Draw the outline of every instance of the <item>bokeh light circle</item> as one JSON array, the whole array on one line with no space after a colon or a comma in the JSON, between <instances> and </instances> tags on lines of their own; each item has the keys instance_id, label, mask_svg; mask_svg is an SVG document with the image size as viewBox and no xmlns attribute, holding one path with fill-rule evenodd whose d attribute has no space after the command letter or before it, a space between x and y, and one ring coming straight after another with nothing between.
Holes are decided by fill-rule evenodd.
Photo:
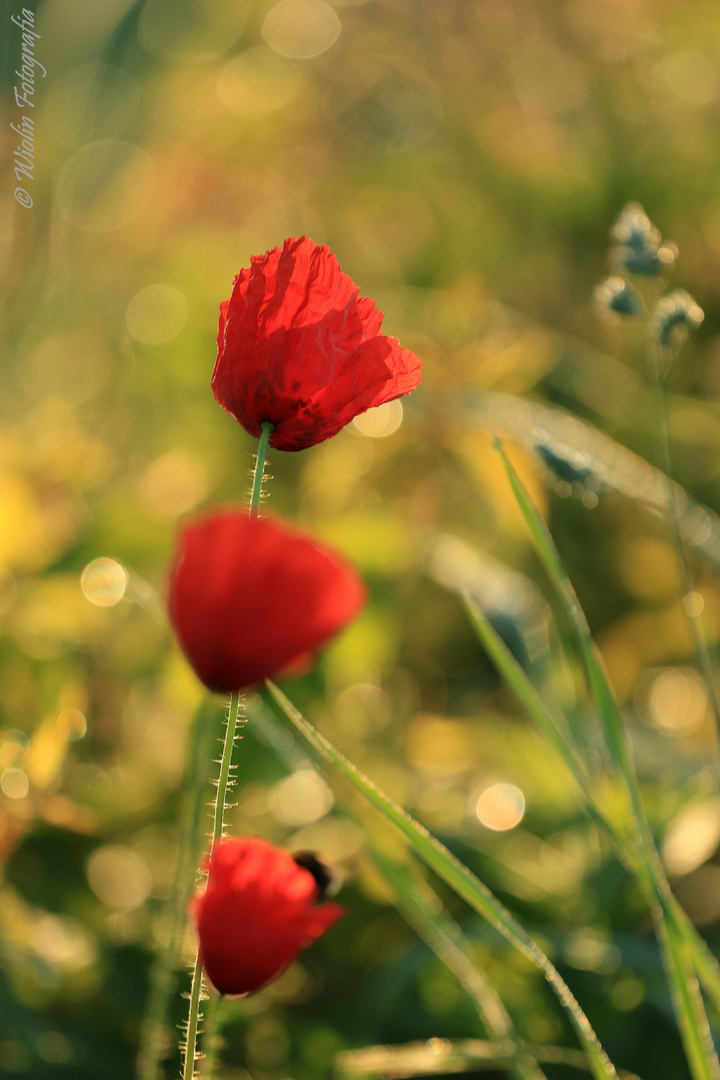
<instances>
[{"instance_id":1,"label":"bokeh light circle","mask_svg":"<svg viewBox=\"0 0 720 1080\"><path fill-rule=\"evenodd\" d=\"M152 878L148 865L141 855L133 849L119 844L110 844L99 848L90 856L87 866L87 875L90 886L96 895L107 907L117 910L130 910L140 907L149 896L152 885Z\"/></svg>"},{"instance_id":2,"label":"bokeh light circle","mask_svg":"<svg viewBox=\"0 0 720 1080\"><path fill-rule=\"evenodd\" d=\"M476 813L479 820L485 827L494 831L507 831L517 826L524 816L525 806L525 800L522 791L514 785L506 783L497 783L488 787L480 794L476 804Z\"/></svg>"},{"instance_id":3,"label":"bokeh light circle","mask_svg":"<svg viewBox=\"0 0 720 1080\"><path fill-rule=\"evenodd\" d=\"M295 59L310 59L328 50L338 38L341 28L340 20L332 8L321 0L281 0L270 11L263 22L262 33L269 46L281 55Z\"/></svg>"},{"instance_id":4,"label":"bokeh light circle","mask_svg":"<svg viewBox=\"0 0 720 1080\"><path fill-rule=\"evenodd\" d=\"M126 320L129 332L139 342L152 345L159 344L172 340L182 330L187 318L187 302L184 294L174 287L163 284L154 284L146 287L138 291L129 302L126 313Z\"/></svg>"},{"instance_id":5,"label":"bokeh light circle","mask_svg":"<svg viewBox=\"0 0 720 1080\"><path fill-rule=\"evenodd\" d=\"M127 585L127 573L120 563L110 558L102 557L91 561L83 571L81 577L81 588L86 598L95 605L101 607L113 606L121 600L125 593Z\"/></svg>"},{"instance_id":6,"label":"bokeh light circle","mask_svg":"<svg viewBox=\"0 0 720 1080\"><path fill-rule=\"evenodd\" d=\"M7 797L16 800L18 800L26 797L29 791L29 783L28 778L24 771L19 768L12 767L3 771L0 777L0 788Z\"/></svg>"},{"instance_id":7,"label":"bokeh light circle","mask_svg":"<svg viewBox=\"0 0 720 1080\"><path fill-rule=\"evenodd\" d=\"M356 417L353 421L354 428L362 434L372 438L385 438L398 430L403 420L403 407L401 402L397 399L370 409Z\"/></svg>"},{"instance_id":8,"label":"bokeh light circle","mask_svg":"<svg viewBox=\"0 0 720 1080\"><path fill-rule=\"evenodd\" d=\"M252 116L262 116L286 106L297 94L302 81L297 66L264 46L257 46L232 59L223 67L218 78L217 93L222 104L231 111Z\"/></svg>"}]
</instances>

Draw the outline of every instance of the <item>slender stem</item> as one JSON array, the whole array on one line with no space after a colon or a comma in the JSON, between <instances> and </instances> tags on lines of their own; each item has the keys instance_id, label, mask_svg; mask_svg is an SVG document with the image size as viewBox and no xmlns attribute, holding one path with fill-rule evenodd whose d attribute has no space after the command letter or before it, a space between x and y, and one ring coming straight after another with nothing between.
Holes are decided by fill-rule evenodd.
<instances>
[{"instance_id":1,"label":"slender stem","mask_svg":"<svg viewBox=\"0 0 720 1080\"><path fill-rule=\"evenodd\" d=\"M199 1008L203 993L203 967L200 954L198 949L194 968L191 987L189 1013L187 1027L187 1035L184 1050L183 1073L183 1080L192 1080L195 1076L195 1064L197 1057L196 1049L198 1026L200 1015Z\"/></svg>"},{"instance_id":2,"label":"slender stem","mask_svg":"<svg viewBox=\"0 0 720 1080\"><path fill-rule=\"evenodd\" d=\"M668 361L663 367L663 357L659 356L655 365L660 417L660 437L662 464L667 484L668 510L677 557L679 574L683 596L683 606L687 619L697 664L702 673L715 723L716 733L716 755L720 749L717 742L720 735L720 707L711 657L702 619L702 602L698 604L681 529L681 518L677 495L677 489L672 476L672 459L669 410L665 376L663 372L671 367ZM716 760L715 771L716 786L720 786L720 764Z\"/></svg>"},{"instance_id":3,"label":"slender stem","mask_svg":"<svg viewBox=\"0 0 720 1080\"><path fill-rule=\"evenodd\" d=\"M582 760L578 746L562 714L548 706L491 625L476 602L467 593L460 593L477 634L497 668L535 722L559 753L578 784L582 799L593 820L605 831L624 867L639 879L651 906L656 903L654 889L646 874L644 859L635 841L635 824L632 836L625 829L620 830L604 812L593 795L588 772ZM665 908L681 938L688 943L698 974L716 1009L720 1012L720 965L672 893L660 865Z\"/></svg>"},{"instance_id":4,"label":"slender stem","mask_svg":"<svg viewBox=\"0 0 720 1080\"><path fill-rule=\"evenodd\" d=\"M169 1036L167 1017L170 996L177 981L177 960L186 917L187 906L194 883L191 873L200 855L204 791L209 778L208 754L210 729L202 710L194 718L190 745L188 774L185 779L182 816L181 843L169 902L163 926L163 944L151 968L148 1002L141 1032L140 1046L136 1066L136 1080L162 1080L161 1062Z\"/></svg>"},{"instance_id":5,"label":"slender stem","mask_svg":"<svg viewBox=\"0 0 720 1080\"><path fill-rule=\"evenodd\" d=\"M606 744L624 782L630 802L630 825L640 861L640 869L651 895L651 912L671 994L690 1069L695 1080L720 1080L720 1069L696 976L682 932L682 920L673 917L672 895L644 810L629 739L618 704L607 677L602 659L572 585L566 574L553 540L535 504L500 444L497 445L517 500L535 543L536 550L575 630L590 696L602 722Z\"/></svg>"},{"instance_id":6,"label":"slender stem","mask_svg":"<svg viewBox=\"0 0 720 1080\"><path fill-rule=\"evenodd\" d=\"M229 705L224 743L220 764L220 773L217 785L217 795L214 808L213 830L210 851L216 841L224 835L224 815L226 807L227 788L234 783L230 779L232 751L234 746L239 715L242 711L244 723L244 695L239 691L233 691Z\"/></svg>"},{"instance_id":7,"label":"slender stem","mask_svg":"<svg viewBox=\"0 0 720 1080\"><path fill-rule=\"evenodd\" d=\"M218 1056L222 1043L222 1032L228 1000L224 998L213 998L209 1000L205 1013L205 1021L203 1037L204 1062L203 1067L203 1080L214 1080Z\"/></svg>"},{"instance_id":8,"label":"slender stem","mask_svg":"<svg viewBox=\"0 0 720 1080\"><path fill-rule=\"evenodd\" d=\"M261 434L258 446L250 499L250 517L257 517L259 512L265 464L270 436L274 429L274 425L268 421L264 421L261 426Z\"/></svg>"},{"instance_id":9,"label":"slender stem","mask_svg":"<svg viewBox=\"0 0 720 1080\"><path fill-rule=\"evenodd\" d=\"M224 820L228 787L231 786L232 756L239 716L242 708L244 720L244 696L238 691L233 691L228 709L226 730L220 762L220 773L216 783L217 791L213 814L213 825L208 854L211 855L215 842L224 836ZM192 1080L195 1075L194 1069L197 1053L197 1042L200 1002L202 998L203 968L198 944L191 990L186 1042L184 1051L183 1080ZM261 433L257 451L250 496L249 514L251 519L258 517L260 505L265 465L270 436L275 426L266 420L261 426ZM217 1031L212 1041L212 1057L211 1068L213 1068L217 1051Z\"/></svg>"},{"instance_id":10,"label":"slender stem","mask_svg":"<svg viewBox=\"0 0 720 1080\"><path fill-rule=\"evenodd\" d=\"M238 719L242 706L244 719L244 696L238 691L233 691L228 709L226 731L220 763L220 771L217 783L217 793L214 805L212 834L210 839L209 852L211 856L215 842L223 837L227 791L233 782L230 776L232 769L232 753L235 741ZM194 1070L203 969L198 947L190 999L187 1042L185 1052L183 1080L193 1080ZM259 513L265 465L270 436L275 427L272 423L266 421L262 423L251 488L249 514L251 518L256 518ZM214 1044L212 1058L213 1068L217 1049Z\"/></svg>"},{"instance_id":11,"label":"slender stem","mask_svg":"<svg viewBox=\"0 0 720 1080\"><path fill-rule=\"evenodd\" d=\"M239 717L242 709L244 721L244 694L233 690L228 708L226 729L221 759L213 817L213 826L209 847L210 855L216 841L224 836L224 818L228 788L233 782L230 777L232 766L232 752L235 741ZM199 1007L202 995L203 970L199 947L198 946L191 990L183 1073L183 1080L193 1080L199 1017Z\"/></svg>"},{"instance_id":12,"label":"slender stem","mask_svg":"<svg viewBox=\"0 0 720 1080\"><path fill-rule=\"evenodd\" d=\"M548 1080L534 1058L521 1044L512 1020L499 996L472 954L471 948L458 924L444 909L441 900L426 881L420 883L407 868L388 857L371 841L370 853L380 872L393 887L396 895L396 905L408 922L438 957L454 974L476 1007L484 1031L494 1043L507 1048L505 1066L507 1073L517 1080Z\"/></svg>"}]
</instances>

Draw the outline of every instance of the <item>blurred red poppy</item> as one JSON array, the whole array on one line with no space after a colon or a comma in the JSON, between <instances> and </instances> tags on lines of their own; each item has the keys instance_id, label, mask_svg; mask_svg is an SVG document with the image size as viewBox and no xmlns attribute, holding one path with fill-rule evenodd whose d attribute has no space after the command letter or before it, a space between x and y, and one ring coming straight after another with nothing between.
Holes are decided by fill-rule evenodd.
<instances>
[{"instance_id":1,"label":"blurred red poppy","mask_svg":"<svg viewBox=\"0 0 720 1080\"><path fill-rule=\"evenodd\" d=\"M209 872L207 889L193 904L202 961L209 979L222 994L242 994L257 990L282 973L304 948L321 936L344 915L345 909L334 902L315 906L322 890L311 871L295 862L291 855L258 838L225 838L217 842L206 865Z\"/></svg>"},{"instance_id":2,"label":"blurred red poppy","mask_svg":"<svg viewBox=\"0 0 720 1080\"><path fill-rule=\"evenodd\" d=\"M366 589L358 575L341 557L318 542L270 518L252 519L243 511L217 511L182 528L169 583L169 614L181 644L199 679L211 690L231 691L248 687L287 668L304 665L320 646L353 619L364 604Z\"/></svg>"},{"instance_id":3,"label":"blurred red poppy","mask_svg":"<svg viewBox=\"0 0 720 1080\"><path fill-rule=\"evenodd\" d=\"M215 398L250 433L258 437L264 420L275 425L269 443L278 450L299 451L333 436L361 412L415 390L421 379L421 360L380 331L383 315L371 299L358 297L359 290L328 248L303 237L287 239L283 246L251 259L251 268L242 270L235 279L231 297L220 305L218 356L211 382Z\"/></svg>"}]
</instances>

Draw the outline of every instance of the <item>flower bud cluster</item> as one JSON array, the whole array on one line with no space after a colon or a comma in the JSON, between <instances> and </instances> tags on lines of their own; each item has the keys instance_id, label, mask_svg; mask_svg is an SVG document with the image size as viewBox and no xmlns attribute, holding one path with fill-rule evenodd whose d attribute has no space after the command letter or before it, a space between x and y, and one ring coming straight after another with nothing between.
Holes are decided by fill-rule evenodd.
<instances>
[{"instance_id":1,"label":"flower bud cluster","mask_svg":"<svg viewBox=\"0 0 720 1080\"><path fill-rule=\"evenodd\" d=\"M594 297L597 305L603 311L621 317L640 317L644 311L644 307L641 296L635 288L621 277L612 275L595 287Z\"/></svg>"},{"instance_id":2,"label":"flower bud cluster","mask_svg":"<svg viewBox=\"0 0 720 1080\"><path fill-rule=\"evenodd\" d=\"M653 345L672 354L680 347L690 331L698 327L703 319L703 312L695 300L684 290L675 290L656 299L648 312L639 288L628 280L626 275L642 279L658 279L664 269L672 269L678 253L675 245L662 242L660 231L650 220L641 206L633 202L626 205L611 230L610 262L618 272L599 284L594 291L595 302L601 312L612 318L640 318L645 320L649 338ZM659 368L666 376L672 364L673 355L666 356Z\"/></svg>"},{"instance_id":3,"label":"flower bud cluster","mask_svg":"<svg viewBox=\"0 0 720 1080\"><path fill-rule=\"evenodd\" d=\"M698 327L704 318L704 312L686 290L677 289L660 299L654 309L651 329L652 335L658 344L665 348L679 346L690 331Z\"/></svg>"},{"instance_id":4,"label":"flower bud cluster","mask_svg":"<svg viewBox=\"0 0 720 1080\"><path fill-rule=\"evenodd\" d=\"M674 244L662 244L660 231L649 219L641 206L637 203L631 202L626 205L611 230L611 237L614 242L610 252L610 262L621 272L647 277L657 277L664 269L672 267L677 255L677 250Z\"/></svg>"}]
</instances>

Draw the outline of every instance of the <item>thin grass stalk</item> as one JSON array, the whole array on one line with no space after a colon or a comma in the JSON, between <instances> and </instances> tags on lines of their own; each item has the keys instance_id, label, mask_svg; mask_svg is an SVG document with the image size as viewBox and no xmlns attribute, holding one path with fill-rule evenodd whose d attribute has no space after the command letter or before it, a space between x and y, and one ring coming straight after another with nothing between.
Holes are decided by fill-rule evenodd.
<instances>
[{"instance_id":1,"label":"thin grass stalk","mask_svg":"<svg viewBox=\"0 0 720 1080\"><path fill-rule=\"evenodd\" d=\"M531 1053L519 1039L514 1024L501 999L472 956L472 950L460 927L444 909L440 899L427 882L417 880L411 872L394 860L388 858L373 845L372 856L381 874L393 887L396 893L396 905L411 926L456 977L475 1006L484 1032L497 1047L499 1061L508 1075L518 1080L546 1080L545 1076Z\"/></svg>"},{"instance_id":2,"label":"thin grass stalk","mask_svg":"<svg viewBox=\"0 0 720 1080\"><path fill-rule=\"evenodd\" d=\"M674 358L673 353L658 346L655 366L659 418L660 454L667 485L668 512L675 551L682 594L682 605L687 621L697 665L702 674L715 724L715 750L714 775L716 788L720 788L720 707L712 661L702 617L702 606L694 602L697 595L693 581L681 528L677 491L673 476L669 408L667 390L667 374L671 369Z\"/></svg>"},{"instance_id":3,"label":"thin grass stalk","mask_svg":"<svg viewBox=\"0 0 720 1080\"><path fill-rule=\"evenodd\" d=\"M519 506L524 516L542 563L571 621L579 646L591 698L596 705L609 751L624 781L630 805L629 824L655 901L651 909L671 995L689 1066L695 1080L720 1080L720 1068L696 975L687 947L680 947L685 934L672 918L671 891L646 817L626 731L600 655L572 585L565 572L555 545L544 521L500 443L496 442Z\"/></svg>"},{"instance_id":4,"label":"thin grass stalk","mask_svg":"<svg viewBox=\"0 0 720 1080\"><path fill-rule=\"evenodd\" d=\"M372 858L379 872L392 886L396 894L396 905L406 919L438 957L455 975L476 1008L484 1031L495 1041L504 1046L510 1040L513 1048L508 1071L519 1080L542 1080L543 1075L530 1053L525 1053L520 1045L511 1019L499 995L477 963L470 944L459 926L444 909L440 899L428 883L420 880L408 870L379 851L365 832ZM302 767L317 770L311 759L298 748L295 733L279 725L274 715L258 695L248 701L248 713L253 722L253 729L291 771ZM346 809L342 815L353 824L357 824L355 817ZM292 740L289 746L277 739L278 732Z\"/></svg>"},{"instance_id":5,"label":"thin grass stalk","mask_svg":"<svg viewBox=\"0 0 720 1080\"><path fill-rule=\"evenodd\" d=\"M176 969L185 922L187 905L193 888L193 869L197 864L202 845L202 801L207 780L207 738L203 737L210 728L203 723L202 709L195 717L191 731L188 774L186 778L181 818L180 849L170 895L163 923L164 941L155 958L150 975L148 1001L142 1026L136 1068L136 1080L159 1080L162 1074L160 1062L167 1040L167 1017L170 999L176 982Z\"/></svg>"},{"instance_id":6,"label":"thin grass stalk","mask_svg":"<svg viewBox=\"0 0 720 1080\"><path fill-rule=\"evenodd\" d=\"M580 755L570 728L563 718L545 703L523 669L494 629L475 601L466 592L462 597L475 631L498 670L530 715L558 752L576 781L583 804L595 822L605 832L622 864L644 887L649 904L654 903L654 891L648 888L646 871L639 857L636 843L630 835L622 831L610 820L594 798L588 774ZM687 942L698 974L715 1007L720 1011L720 965L668 886L666 898L666 909L682 936Z\"/></svg>"},{"instance_id":7,"label":"thin grass stalk","mask_svg":"<svg viewBox=\"0 0 720 1080\"><path fill-rule=\"evenodd\" d=\"M341 1077L393 1078L411 1073L416 1076L436 1074L440 1064L444 1072L461 1075L466 1071L494 1070L503 1064L503 1055L492 1042L478 1039L465 1039L449 1042L443 1039L442 1056L438 1061L438 1051L426 1042L417 1042L398 1046L386 1045L342 1052L336 1059L336 1076ZM588 1070L585 1054L579 1050L545 1044L538 1045L526 1044L526 1048L541 1064L560 1065L576 1070ZM638 1080L637 1075L619 1070L619 1080ZM427 1063L427 1069L422 1068L423 1058Z\"/></svg>"},{"instance_id":8,"label":"thin grass stalk","mask_svg":"<svg viewBox=\"0 0 720 1080\"><path fill-rule=\"evenodd\" d=\"M423 826L383 792L304 718L277 686L268 680L265 684L270 695L285 715L319 756L337 768L382 814L409 842L416 854L477 912L481 915L515 948L540 970L566 1012L584 1050L592 1073L599 1080L617 1080L617 1073L597 1037L590 1023L556 968L520 924L475 875Z\"/></svg>"}]
</instances>

